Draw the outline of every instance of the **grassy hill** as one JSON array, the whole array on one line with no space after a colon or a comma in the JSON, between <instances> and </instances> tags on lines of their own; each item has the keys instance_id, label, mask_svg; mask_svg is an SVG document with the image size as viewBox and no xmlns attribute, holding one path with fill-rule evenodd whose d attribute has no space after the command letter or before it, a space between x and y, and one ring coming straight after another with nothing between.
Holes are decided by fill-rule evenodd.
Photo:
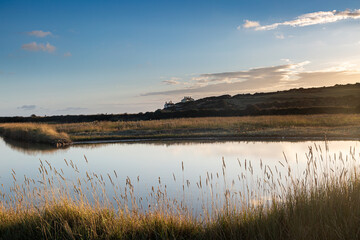
<instances>
[{"instance_id":1,"label":"grassy hill","mask_svg":"<svg viewBox=\"0 0 360 240\"><path fill-rule=\"evenodd\" d=\"M226 95L215 97L209 97L186 103L177 103L174 107L164 110L169 112L188 111L192 110L203 111L227 111L232 112L236 115L236 113L241 113L245 115L271 114L301 113L340 113L359 112L360 108L360 83L355 84L343 85L338 85L331 87L312 88L306 89L301 88L275 92L248 94L240 94L232 96Z\"/></svg>"},{"instance_id":2,"label":"grassy hill","mask_svg":"<svg viewBox=\"0 0 360 240\"><path fill-rule=\"evenodd\" d=\"M177 118L200 117L239 116L274 115L297 115L320 114L355 114L360 113L360 83L355 84L339 85L329 87L325 87L304 89L302 88L283 91L264 93L229 95L202 98L195 101L183 103L176 103L173 107L165 109L159 109L153 112L140 113L136 114L108 114L86 115L75 115L40 117L35 116L29 117L0 117L0 123L15 122L32 122L71 123L101 121L131 121L148 120Z\"/></svg>"}]
</instances>

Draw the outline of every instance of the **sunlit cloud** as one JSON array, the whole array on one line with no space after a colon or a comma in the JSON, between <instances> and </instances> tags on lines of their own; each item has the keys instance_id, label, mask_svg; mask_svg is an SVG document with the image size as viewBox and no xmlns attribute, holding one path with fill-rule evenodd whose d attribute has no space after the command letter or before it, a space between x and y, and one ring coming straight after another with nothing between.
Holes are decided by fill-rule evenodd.
<instances>
[{"instance_id":1,"label":"sunlit cloud","mask_svg":"<svg viewBox=\"0 0 360 240\"><path fill-rule=\"evenodd\" d=\"M258 27L260 26L259 22L255 21L246 20L244 21L245 23L243 25L244 28L253 28ZM239 25L238 29L241 28Z\"/></svg>"},{"instance_id":2,"label":"sunlit cloud","mask_svg":"<svg viewBox=\"0 0 360 240\"><path fill-rule=\"evenodd\" d=\"M24 44L22 45L22 49L26 50L27 51L34 51L34 52L38 51L42 51L50 53L53 53L56 49L57 48L49 43L45 43L47 44L32 42L32 43Z\"/></svg>"},{"instance_id":3,"label":"sunlit cloud","mask_svg":"<svg viewBox=\"0 0 360 240\"><path fill-rule=\"evenodd\" d=\"M321 69L316 71L309 71L304 68L311 63L308 61L297 63L288 63L283 65L250 69L245 71L228 72L204 74L189 79L187 87L170 90L154 92L150 92L143 94L143 96L160 95L179 95L194 94L200 96L207 96L211 94L223 94L225 93L232 94L265 91L274 91L300 87L305 87L328 86L338 84L355 83L360 81L360 74L355 65L349 64L344 64L325 69Z\"/></svg>"},{"instance_id":4,"label":"sunlit cloud","mask_svg":"<svg viewBox=\"0 0 360 240\"><path fill-rule=\"evenodd\" d=\"M51 36L52 34L52 33L48 31L46 32L45 32L41 30L33 30L35 31L27 32L28 35L42 38L47 36Z\"/></svg>"},{"instance_id":5,"label":"sunlit cloud","mask_svg":"<svg viewBox=\"0 0 360 240\"><path fill-rule=\"evenodd\" d=\"M332 23L343 20L350 19L360 19L360 9L352 10L339 11L335 10L331 11L322 11L310 13L298 16L293 20L275 23L267 25L260 25L259 22L253 21L245 20L243 27L248 28L252 28L257 31L266 30L270 30L278 28L280 26L302 27L307 26L321 24Z\"/></svg>"}]
</instances>

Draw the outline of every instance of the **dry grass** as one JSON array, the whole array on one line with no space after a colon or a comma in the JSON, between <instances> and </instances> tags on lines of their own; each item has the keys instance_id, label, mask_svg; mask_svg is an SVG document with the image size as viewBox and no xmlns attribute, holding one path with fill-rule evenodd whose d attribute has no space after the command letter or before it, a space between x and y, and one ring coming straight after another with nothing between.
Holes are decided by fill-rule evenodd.
<instances>
[{"instance_id":1,"label":"dry grass","mask_svg":"<svg viewBox=\"0 0 360 240\"><path fill-rule=\"evenodd\" d=\"M55 124L55 128L59 131L68 133L74 141L85 140L96 140L140 138L169 138L176 137L180 138L203 137L239 137L244 138L248 137L301 138L307 137L312 138L324 138L325 135L329 138L360 138L360 114L351 115L339 114L337 115L319 115L273 116L237 117L186 118L182 119L158 120L144 121L114 122L95 122L85 123Z\"/></svg>"},{"instance_id":2,"label":"dry grass","mask_svg":"<svg viewBox=\"0 0 360 240\"><path fill-rule=\"evenodd\" d=\"M0 134L4 137L10 139L28 142L33 143L39 143L50 144L57 147L68 145L71 141L69 137L66 133L58 132L55 128L51 126L46 124L24 123L11 123L7 124L0 124Z\"/></svg>"},{"instance_id":3,"label":"dry grass","mask_svg":"<svg viewBox=\"0 0 360 240\"><path fill-rule=\"evenodd\" d=\"M162 120L140 121L125 121L111 122L107 121L99 122L59 124L8 123L0 125L0 134L8 138L31 142L52 144L53 145L66 145L73 141L113 140L140 139L167 139L171 138L182 139L213 138L262 139L325 139L344 139L349 138L360 139L360 114L339 114L337 115L324 115L268 116L242 117L225 117L191 118Z\"/></svg>"},{"instance_id":4,"label":"dry grass","mask_svg":"<svg viewBox=\"0 0 360 240\"><path fill-rule=\"evenodd\" d=\"M85 172L86 178L80 178L80 171L74 162L65 160L65 164L74 171L76 178L71 180L65 176L63 171L55 168L49 163L40 161L39 174L38 179L25 178L23 183L19 182L17 172L13 171L14 184L10 193L0 193L0 239L7 239L358 239L360 235L359 231L360 217L360 180L357 175L360 157L353 148L348 155L329 155L327 150L316 146L309 149L307 156L307 165L303 172L296 175L286 159L279 161L279 165L274 170L261 162L259 166L254 166L249 162L239 161L240 172L238 181L244 184L243 196L239 189L233 189L231 183L224 182L225 187L220 195L221 201L216 198L210 203L211 211L205 211L203 217L193 216L186 205L180 199L169 199L159 180L159 186L154 186L145 209L134 193L134 185L129 178L122 184L115 171L107 176L98 175L94 172ZM226 180L226 163L223 159L222 172L216 178L208 175L197 183L199 194L206 190L212 191L217 181ZM263 178L254 180L253 173L255 167L263 171ZM115 197L111 200L106 189L107 184L113 187ZM187 188L183 179L183 190L185 194ZM256 188L251 188L251 183L255 183ZM262 200L271 198L270 202ZM245 196L246 188L249 192Z\"/></svg>"}]
</instances>

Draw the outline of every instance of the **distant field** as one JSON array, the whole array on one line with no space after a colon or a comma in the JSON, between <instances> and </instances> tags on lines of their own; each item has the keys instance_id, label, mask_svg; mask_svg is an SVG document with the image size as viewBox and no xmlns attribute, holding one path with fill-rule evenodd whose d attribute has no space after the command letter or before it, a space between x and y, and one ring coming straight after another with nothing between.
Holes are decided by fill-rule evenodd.
<instances>
[{"instance_id":1,"label":"distant field","mask_svg":"<svg viewBox=\"0 0 360 240\"><path fill-rule=\"evenodd\" d=\"M60 132L68 133L73 141L100 140L130 139L149 138L197 138L201 137L236 138L319 138L360 138L360 114L338 114L336 115L321 115L269 116L239 117L218 117L196 118L190 118L163 120L139 121L125 121L111 122L107 121L99 122L82 123L60 124L54 124L55 129Z\"/></svg>"}]
</instances>

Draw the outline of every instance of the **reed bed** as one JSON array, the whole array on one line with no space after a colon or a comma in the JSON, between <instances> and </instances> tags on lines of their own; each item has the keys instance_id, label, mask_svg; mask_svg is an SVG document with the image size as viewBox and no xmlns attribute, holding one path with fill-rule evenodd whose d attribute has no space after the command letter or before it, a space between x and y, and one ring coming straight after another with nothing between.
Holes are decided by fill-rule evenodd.
<instances>
[{"instance_id":1,"label":"reed bed","mask_svg":"<svg viewBox=\"0 0 360 240\"><path fill-rule=\"evenodd\" d=\"M0 124L0 133L3 137L8 139L27 142L32 143L38 143L49 144L56 147L60 147L68 145L71 143L71 140L67 133L62 132L58 132L53 126L47 124L25 123L10 123L6 124Z\"/></svg>"},{"instance_id":2,"label":"reed bed","mask_svg":"<svg viewBox=\"0 0 360 240\"><path fill-rule=\"evenodd\" d=\"M360 114L338 114L336 115L309 115L263 116L241 117L220 117L190 118L161 120L139 121L125 121L111 122L107 121L83 123L54 124L54 127L59 131L68 133L74 141L97 140L108 140L136 138L167 138L176 137L180 138L203 137L271 137L280 138L284 137L297 138L319 138L323 140L324 136L338 138L360 138Z\"/></svg>"},{"instance_id":3,"label":"reed bed","mask_svg":"<svg viewBox=\"0 0 360 240\"><path fill-rule=\"evenodd\" d=\"M239 161L239 178L229 181L226 173L228 168L224 158L221 163L222 167L220 173L208 173L193 184L183 177L187 167L181 164L182 176L173 175L173 181L178 182L180 186L180 196L173 198L167 195L168 189L159 177L158 186L152 186L148 196L144 199L136 195L136 183L139 179L126 178L125 184L115 171L104 175L78 168L76 163L70 160L64 160L64 169L57 169L48 162L40 160L39 173L35 179L24 176L17 176L16 171L11 171L14 182L9 192L2 188L0 194L0 239L358 239L360 235L359 229L360 219L360 180L358 176L360 156L357 149L351 148L348 154L338 154L330 155L327 145L323 148L319 145L309 146L309 151L306 155L306 165L302 168L292 169L286 156L273 168L262 162L257 167L247 160ZM196 185L196 194L202 201L200 214L194 214L193 208L188 200L190 185ZM254 169L263 172L261 177L254 177ZM67 177L68 169L72 172ZM85 156L83 161L89 162Z\"/></svg>"}]
</instances>

